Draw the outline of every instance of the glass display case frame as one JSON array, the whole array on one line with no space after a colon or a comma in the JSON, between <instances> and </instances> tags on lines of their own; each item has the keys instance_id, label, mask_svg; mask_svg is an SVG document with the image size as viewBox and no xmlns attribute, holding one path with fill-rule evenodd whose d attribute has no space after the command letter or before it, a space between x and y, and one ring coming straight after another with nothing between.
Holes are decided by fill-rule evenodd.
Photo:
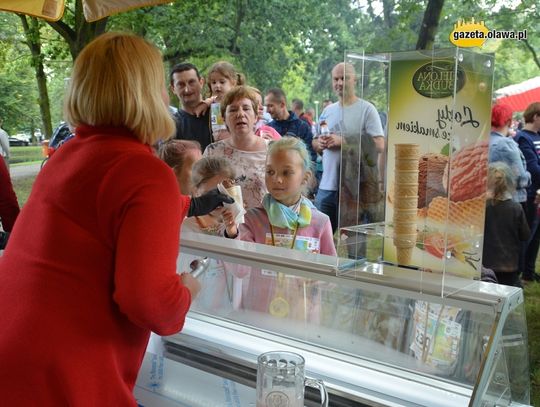
<instances>
[{"instance_id":1,"label":"glass display case frame","mask_svg":"<svg viewBox=\"0 0 540 407\"><path fill-rule=\"evenodd\" d=\"M466 286L467 281L480 276L482 260L483 230L487 184L488 145L494 61L493 55L460 48L449 48L372 54L350 51L345 52L344 100L350 92L357 97L356 102L344 108L335 132L342 136L340 173L339 228L338 251L342 256L338 270L346 274L351 269L361 270L378 262L403 266L438 275L441 281L441 295L450 294L456 287L445 286L445 274L467 277L459 281ZM375 140L380 132L372 123L381 119L386 151L377 153ZM419 288L424 284L424 273L415 273Z\"/></svg>"},{"instance_id":2,"label":"glass display case frame","mask_svg":"<svg viewBox=\"0 0 540 407\"><path fill-rule=\"evenodd\" d=\"M288 350L302 354L306 360L307 375L324 380L329 390L331 405L404 406L486 406L524 406L529 404L529 389L527 341L522 289L477 281L470 282L465 289L458 289L446 296L440 297L440 280L436 277L431 284L427 275L421 292L407 273L414 273L418 270L403 270L392 265L378 264L378 269L371 273L365 271L345 276L337 274L335 257L302 253L286 249L204 235L184 234L182 238L179 271L186 271L184 258L203 256L223 262L249 267L270 269L286 275L330 285L344 290L358 290L365 295L380 296L382 305L396 297L403 298L412 303L439 304L448 309L457 308L463 311L462 327L467 326L467 317L473 322L482 324L482 335L460 349L465 354L474 354L466 347L473 346L482 349L478 367L478 374L469 382L400 364L399 353L378 343L373 339L358 341L365 345L366 352L348 345L339 331L335 331L331 346L317 338L317 327L304 321L281 319L275 324L275 317L259 312L248 318L223 315L219 309L198 309L196 301L189 314L182 333L164 338L167 357L198 368L254 387L256 360L259 354L272 350ZM448 276L447 284L462 287L459 277ZM408 348L402 355L407 364L415 360ZM474 321L471 315L482 316Z\"/></svg>"},{"instance_id":3,"label":"glass display case frame","mask_svg":"<svg viewBox=\"0 0 540 407\"><path fill-rule=\"evenodd\" d=\"M517 407L530 405L530 382L523 290L480 281L487 168L487 142L492 86L493 56L457 48L453 49L379 54L345 52L344 93L353 83L359 100L373 100L376 108L385 112L385 150L369 155L372 140L364 134L365 120L344 108L336 128L328 129L341 135L339 224L335 257L200 234L182 233L178 272L187 272L193 259L207 258L208 268L199 277L204 288L193 303L182 332L163 339L166 358L255 388L257 357L264 352L280 350L300 353L306 361L306 375L325 381L333 406ZM470 158L481 164L468 183L462 180ZM366 166L379 169L372 185L365 186ZM428 129L429 141L411 135L417 127ZM306 406L318 405L315 395L307 392ZM414 225L414 233L397 231Z\"/></svg>"}]
</instances>

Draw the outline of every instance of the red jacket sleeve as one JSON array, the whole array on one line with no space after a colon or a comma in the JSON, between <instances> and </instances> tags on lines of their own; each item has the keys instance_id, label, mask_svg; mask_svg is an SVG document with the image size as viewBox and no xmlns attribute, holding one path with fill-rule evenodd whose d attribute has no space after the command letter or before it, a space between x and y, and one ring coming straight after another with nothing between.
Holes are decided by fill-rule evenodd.
<instances>
[{"instance_id":1,"label":"red jacket sleeve","mask_svg":"<svg viewBox=\"0 0 540 407\"><path fill-rule=\"evenodd\" d=\"M191 302L190 291L182 284L180 276L176 274L176 259L178 254L180 225L187 212L190 198L181 195L173 172L162 162L153 156L128 157L110 171L102 185L101 199L97 209L102 211L102 216L97 216L103 223L100 227L104 232L104 237L112 236L110 242L115 252L114 299L121 311L134 323L162 335L168 335L178 332L182 327Z\"/></svg>"},{"instance_id":2,"label":"red jacket sleeve","mask_svg":"<svg viewBox=\"0 0 540 407\"><path fill-rule=\"evenodd\" d=\"M0 158L0 217L4 230L11 232L16 219L20 211L16 195L13 189L9 171L3 159Z\"/></svg>"}]
</instances>

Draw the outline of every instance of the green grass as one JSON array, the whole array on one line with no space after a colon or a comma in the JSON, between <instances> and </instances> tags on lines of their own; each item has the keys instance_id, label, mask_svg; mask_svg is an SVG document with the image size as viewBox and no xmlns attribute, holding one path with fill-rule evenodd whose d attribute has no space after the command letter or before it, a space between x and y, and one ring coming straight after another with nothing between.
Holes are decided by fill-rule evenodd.
<instances>
[{"instance_id":1,"label":"green grass","mask_svg":"<svg viewBox=\"0 0 540 407\"><path fill-rule=\"evenodd\" d=\"M41 146L24 146L19 147L10 147L10 165L16 165L21 163L28 164L32 162L41 162L44 158L42 154L42 150Z\"/></svg>"},{"instance_id":2,"label":"green grass","mask_svg":"<svg viewBox=\"0 0 540 407\"><path fill-rule=\"evenodd\" d=\"M531 386L531 406L540 406L540 284L535 282L529 283L524 287L525 303L528 335L529 355ZM537 263L537 270L539 269Z\"/></svg>"},{"instance_id":3,"label":"green grass","mask_svg":"<svg viewBox=\"0 0 540 407\"><path fill-rule=\"evenodd\" d=\"M21 177L13 178L12 181L15 192L16 193L19 205L22 208L27 201L33 184L36 176L29 176L27 177Z\"/></svg>"}]
</instances>

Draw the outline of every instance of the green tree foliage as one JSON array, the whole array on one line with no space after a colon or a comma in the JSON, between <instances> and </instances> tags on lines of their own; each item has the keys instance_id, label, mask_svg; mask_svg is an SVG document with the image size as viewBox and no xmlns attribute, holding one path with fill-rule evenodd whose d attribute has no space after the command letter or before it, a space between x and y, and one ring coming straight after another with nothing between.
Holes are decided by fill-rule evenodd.
<instances>
[{"instance_id":1,"label":"green tree foliage","mask_svg":"<svg viewBox=\"0 0 540 407\"><path fill-rule=\"evenodd\" d=\"M48 23L63 39L67 45L73 61L82 49L97 36L105 32L108 18L89 23L84 19L82 0L66 0L66 5L64 14L61 20Z\"/></svg>"},{"instance_id":2,"label":"green tree foliage","mask_svg":"<svg viewBox=\"0 0 540 407\"><path fill-rule=\"evenodd\" d=\"M30 53L24 42L25 38L16 15L7 13L0 13L0 26L4 27L0 31L0 116L3 120L3 128L11 134L19 132L28 132L40 123L39 101L35 81L34 72L31 66Z\"/></svg>"},{"instance_id":3,"label":"green tree foliage","mask_svg":"<svg viewBox=\"0 0 540 407\"><path fill-rule=\"evenodd\" d=\"M494 89L520 82L540 74L540 68L534 58L540 54L540 10L536 1L528 0L523 0L519 2L507 2L503 3L497 0L486 0L485 3L467 1L460 3L453 1L446 1L442 15L439 33L437 37L437 44L448 44L448 36L456 22L460 19L469 20L474 17L476 21L483 21L489 29L516 31L526 29L528 33L527 42L514 40L488 40L479 52L494 52L495 58Z\"/></svg>"},{"instance_id":4,"label":"green tree foliage","mask_svg":"<svg viewBox=\"0 0 540 407\"><path fill-rule=\"evenodd\" d=\"M429 0L367 0L363 1L339 0L328 2L301 0L294 2L283 0L269 0L263 3L253 0L208 0L204 2L176 1L164 5L134 10L92 23L85 22L82 13L81 0L68 0L64 17L60 21L41 28L43 62L52 101L52 121L54 125L60 120L61 96L71 63L83 46L104 30L128 30L145 37L161 47L168 67L186 59L196 64L204 74L211 64L219 60L228 60L237 66L247 77L248 83L264 91L270 87L282 86L289 98L299 97L304 100L306 107L314 106L313 100L335 99L331 88L330 73L333 66L344 59L345 51L372 53L413 50L418 43ZM526 43L508 40L486 45L482 50L496 52L495 77L495 88L518 82L539 74L537 62L540 46L538 35L539 9L534 0L523 0L518 3L508 1L504 7L499 0L487 0L483 2L446 0L442 8L437 29L433 24L429 33L434 48L451 48L448 37L458 19L474 17L478 20L484 20L489 28L516 30L528 29L529 35ZM19 52L27 58L29 51L21 47L22 31L14 32L11 24L1 24L0 37L18 41L1 52ZM18 92L37 101L35 84L30 91L23 86L27 76L18 74L11 77L4 69L1 74L0 84L13 79L12 86L21 86L26 92ZM367 67L363 80L366 90L383 86L386 79L382 73ZM1 19L13 19L14 15L0 12ZM0 114L7 109L8 103L0 104ZM377 99L376 94L368 96Z\"/></svg>"},{"instance_id":5,"label":"green tree foliage","mask_svg":"<svg viewBox=\"0 0 540 407\"><path fill-rule=\"evenodd\" d=\"M301 2L289 2L281 0L271 0L262 4L253 0L213 0L205 3L204 7L194 2L175 2L164 6L135 10L110 19L110 28L115 29L129 29L152 40L163 47L165 59L171 65L186 60L194 62L204 71L214 62L223 59L233 62L242 70L251 84L263 90L288 83L298 83L301 78L306 85L302 90L296 86L294 91L301 94L288 95L292 97L309 95L314 78L319 76L320 67L325 70L324 76L329 77L329 67L343 58L343 49L355 42L347 34L348 28L356 23L356 12L352 12L351 5L348 1L340 0L328 4L312 0L305 0ZM322 85L320 90L327 94L331 88ZM299 79L290 79L291 74Z\"/></svg>"}]
</instances>

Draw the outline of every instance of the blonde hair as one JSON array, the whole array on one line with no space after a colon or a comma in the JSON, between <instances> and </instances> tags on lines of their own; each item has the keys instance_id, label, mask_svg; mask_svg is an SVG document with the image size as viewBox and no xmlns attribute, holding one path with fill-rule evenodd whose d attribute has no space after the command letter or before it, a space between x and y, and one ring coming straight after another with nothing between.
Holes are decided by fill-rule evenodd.
<instances>
[{"instance_id":1,"label":"blonde hair","mask_svg":"<svg viewBox=\"0 0 540 407\"><path fill-rule=\"evenodd\" d=\"M503 162L494 162L489 165L488 176L488 191L490 191L494 201L499 201L508 199L508 195L514 192L515 188L515 184L513 172L509 166Z\"/></svg>"},{"instance_id":2,"label":"blonde hair","mask_svg":"<svg viewBox=\"0 0 540 407\"><path fill-rule=\"evenodd\" d=\"M226 116L226 111L227 107L235 101L241 99L246 98L251 100L254 113L255 113L256 118L258 113L258 105L257 94L252 87L246 86L236 86L225 94L224 98L220 106L221 113L223 118L227 117Z\"/></svg>"},{"instance_id":3,"label":"blonde hair","mask_svg":"<svg viewBox=\"0 0 540 407\"><path fill-rule=\"evenodd\" d=\"M160 52L155 46L143 39L134 35L110 32L99 36L85 47L76 59L64 103L64 113L67 121L73 126L84 124L95 126L123 126L129 128L142 143L153 145L158 141L170 138L175 133L175 124L163 98L165 87L164 68Z\"/></svg>"},{"instance_id":4,"label":"blonde hair","mask_svg":"<svg viewBox=\"0 0 540 407\"><path fill-rule=\"evenodd\" d=\"M201 145L197 141L185 140L169 140L161 145L158 150L158 157L162 160L177 173L179 173L184 165L187 154L191 151L196 151L201 152Z\"/></svg>"},{"instance_id":5,"label":"blonde hair","mask_svg":"<svg viewBox=\"0 0 540 407\"><path fill-rule=\"evenodd\" d=\"M194 187L198 188L210 179L218 175L222 175L226 178L233 180L236 178L236 172L232 165L223 157L204 157L194 164L192 170L191 181Z\"/></svg>"},{"instance_id":6,"label":"blonde hair","mask_svg":"<svg viewBox=\"0 0 540 407\"><path fill-rule=\"evenodd\" d=\"M267 152L267 159L274 154L280 151L293 151L297 152L301 159L302 163L302 168L306 176L306 186L302 192L306 193L310 186L309 184L312 179L313 174L311 157L303 140L295 137L285 136L277 140L270 143Z\"/></svg>"}]
</instances>

